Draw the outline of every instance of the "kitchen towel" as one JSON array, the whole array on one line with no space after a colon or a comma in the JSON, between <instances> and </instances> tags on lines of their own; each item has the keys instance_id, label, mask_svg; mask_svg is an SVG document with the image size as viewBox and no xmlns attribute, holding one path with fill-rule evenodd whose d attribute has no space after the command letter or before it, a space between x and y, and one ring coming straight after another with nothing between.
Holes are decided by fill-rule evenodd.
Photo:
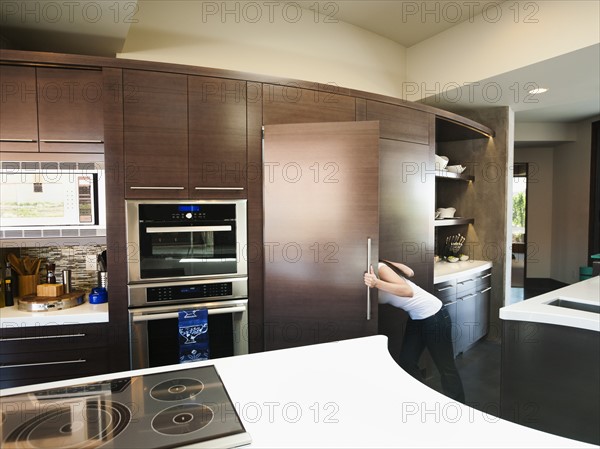
<instances>
[{"instance_id":1,"label":"kitchen towel","mask_svg":"<svg viewBox=\"0 0 600 449\"><path fill-rule=\"evenodd\" d=\"M185 363L209 359L208 313L207 309L197 309L193 310L184 310L178 312L179 349L179 363Z\"/></svg>"}]
</instances>

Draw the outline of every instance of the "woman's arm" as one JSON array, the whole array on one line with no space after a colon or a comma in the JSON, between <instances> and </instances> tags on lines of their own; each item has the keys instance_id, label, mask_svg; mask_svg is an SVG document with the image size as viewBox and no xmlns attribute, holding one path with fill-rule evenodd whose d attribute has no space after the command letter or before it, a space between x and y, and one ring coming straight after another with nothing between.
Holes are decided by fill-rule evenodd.
<instances>
[{"instance_id":1,"label":"woman's arm","mask_svg":"<svg viewBox=\"0 0 600 449\"><path fill-rule=\"evenodd\" d=\"M413 289L404 279L387 266L382 266L379 270L380 279L375 274L372 265L369 272L365 273L364 277L364 281L366 285L372 288L377 288L379 289L400 297L413 297Z\"/></svg>"}]
</instances>

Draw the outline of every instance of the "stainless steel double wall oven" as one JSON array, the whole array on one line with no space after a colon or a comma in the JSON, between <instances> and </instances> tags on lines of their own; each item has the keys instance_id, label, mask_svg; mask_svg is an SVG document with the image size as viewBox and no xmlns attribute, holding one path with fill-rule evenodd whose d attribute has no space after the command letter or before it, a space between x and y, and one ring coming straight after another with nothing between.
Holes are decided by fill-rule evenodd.
<instances>
[{"instance_id":1,"label":"stainless steel double wall oven","mask_svg":"<svg viewBox=\"0 0 600 449\"><path fill-rule=\"evenodd\" d=\"M215 358L248 353L247 274L247 262L244 256L247 243L247 200L192 200L188 201L140 200L126 202L128 257L128 281L131 364L133 369L175 364L179 361L178 311L203 308L208 309L208 325L211 358Z\"/></svg>"}]
</instances>

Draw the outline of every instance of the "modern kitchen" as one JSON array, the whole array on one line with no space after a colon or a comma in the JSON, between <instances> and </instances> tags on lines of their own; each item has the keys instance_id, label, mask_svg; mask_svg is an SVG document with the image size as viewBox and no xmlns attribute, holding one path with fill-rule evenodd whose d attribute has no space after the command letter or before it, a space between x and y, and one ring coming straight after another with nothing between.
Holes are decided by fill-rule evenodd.
<instances>
[{"instance_id":1,"label":"modern kitchen","mask_svg":"<svg viewBox=\"0 0 600 449\"><path fill-rule=\"evenodd\" d=\"M220 2L139 0L107 2L2 1L0 23L0 256L2 276L0 306L0 440L5 448L342 447L596 447L600 446L600 3L583 1L500 2L380 1ZM425 348L418 361L418 379L404 368L402 356L414 317L398 304L398 296L366 283L368 272L383 280L382 260L410 266L411 280L450 319L446 346L464 384L465 400L450 399L436 354ZM526 166L526 226L515 226L515 164ZM513 281L518 254L524 254L524 286Z\"/></svg>"}]
</instances>

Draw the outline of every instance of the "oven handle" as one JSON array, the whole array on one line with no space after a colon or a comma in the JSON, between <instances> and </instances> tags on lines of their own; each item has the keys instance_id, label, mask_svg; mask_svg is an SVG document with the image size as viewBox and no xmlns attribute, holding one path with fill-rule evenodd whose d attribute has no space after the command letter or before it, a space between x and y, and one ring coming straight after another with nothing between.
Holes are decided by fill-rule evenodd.
<instances>
[{"instance_id":1,"label":"oven handle","mask_svg":"<svg viewBox=\"0 0 600 449\"><path fill-rule=\"evenodd\" d=\"M131 318L133 322L144 322L153 320L166 319L178 318L178 312L171 312L169 313L162 313L143 315L135 315ZM230 307L222 308L208 309L208 314L213 315L230 313L243 312L247 309L245 306L238 306L236 307Z\"/></svg>"},{"instance_id":2,"label":"oven handle","mask_svg":"<svg viewBox=\"0 0 600 449\"><path fill-rule=\"evenodd\" d=\"M150 227L146 228L146 233L154 233L177 232L200 232L223 231L232 231L232 225L224 225L222 226L187 226L159 227Z\"/></svg>"}]
</instances>

